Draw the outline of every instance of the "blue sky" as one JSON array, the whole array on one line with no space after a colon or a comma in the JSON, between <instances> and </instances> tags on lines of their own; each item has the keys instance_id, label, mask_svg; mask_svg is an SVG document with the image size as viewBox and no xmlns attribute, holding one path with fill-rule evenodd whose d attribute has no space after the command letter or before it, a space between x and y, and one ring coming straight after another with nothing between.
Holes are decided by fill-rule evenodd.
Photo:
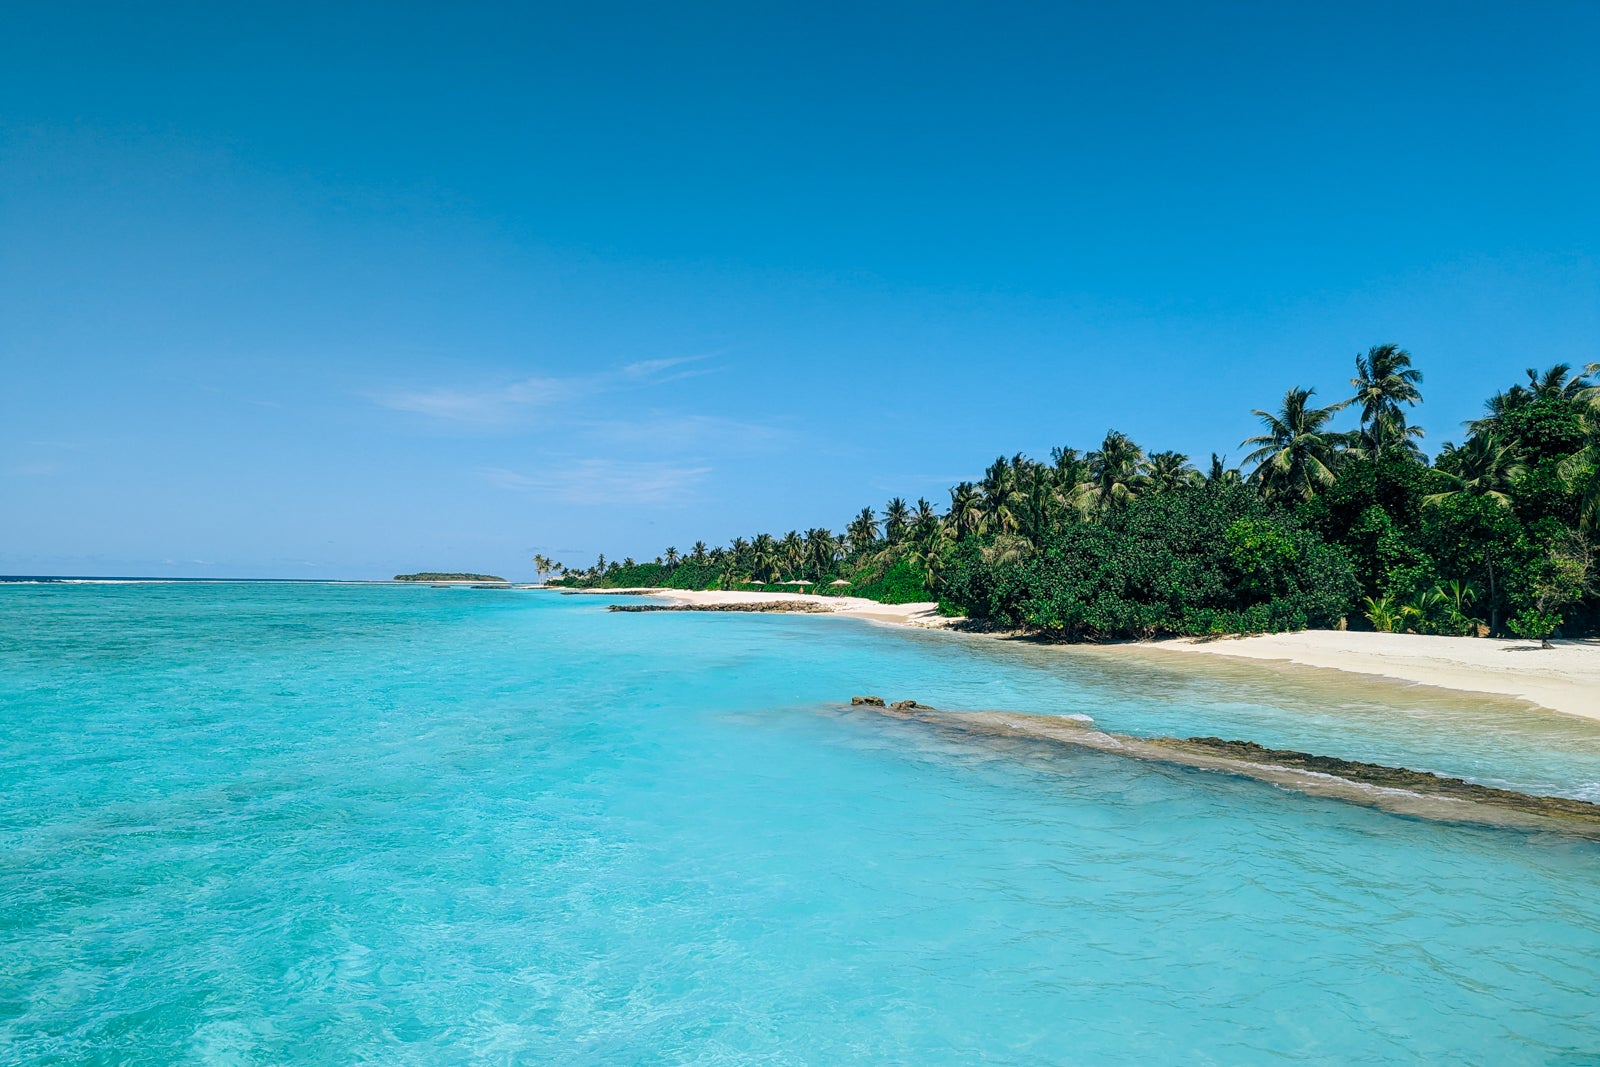
<instances>
[{"instance_id":1,"label":"blue sky","mask_svg":"<svg viewBox=\"0 0 1600 1067\"><path fill-rule=\"evenodd\" d=\"M5 12L0 43L0 572L379 578L403 569L466 568L523 577L536 550L575 563L844 521L863 505L944 492L1001 453L1090 446L1114 426L1151 448L1230 452L1292 384L1342 398L1355 352L1388 340L1410 348L1426 375L1422 422L1435 449L1526 366L1600 358L1600 7L1574 4L1050 5L329 6L30 5Z\"/></svg>"}]
</instances>

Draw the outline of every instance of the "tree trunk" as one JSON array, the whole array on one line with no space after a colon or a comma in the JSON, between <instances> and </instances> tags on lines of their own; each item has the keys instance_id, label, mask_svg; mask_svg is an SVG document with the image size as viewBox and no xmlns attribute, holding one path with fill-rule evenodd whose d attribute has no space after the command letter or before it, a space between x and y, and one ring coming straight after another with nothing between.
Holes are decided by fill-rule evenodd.
<instances>
[{"instance_id":1,"label":"tree trunk","mask_svg":"<svg viewBox=\"0 0 1600 1067\"><path fill-rule=\"evenodd\" d=\"M1489 602L1490 610L1489 633L1491 637L1499 636L1498 615L1498 605L1495 590L1495 579L1492 559L1485 558L1488 571L1489 585Z\"/></svg>"}]
</instances>

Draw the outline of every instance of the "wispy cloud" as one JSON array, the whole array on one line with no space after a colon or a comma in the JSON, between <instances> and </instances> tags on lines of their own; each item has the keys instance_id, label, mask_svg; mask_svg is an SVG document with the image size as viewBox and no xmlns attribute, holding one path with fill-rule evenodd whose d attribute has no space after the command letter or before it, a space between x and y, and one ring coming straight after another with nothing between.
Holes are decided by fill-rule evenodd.
<instances>
[{"instance_id":1,"label":"wispy cloud","mask_svg":"<svg viewBox=\"0 0 1600 1067\"><path fill-rule=\"evenodd\" d=\"M559 402L575 395L577 379L531 378L499 387L476 390L441 388L374 395L373 399L381 405L392 409L450 421L480 424L492 424L505 422L524 412Z\"/></svg>"},{"instance_id":2,"label":"wispy cloud","mask_svg":"<svg viewBox=\"0 0 1600 1067\"><path fill-rule=\"evenodd\" d=\"M668 504L681 502L713 469L708 466L688 466L669 462L627 461L594 458L545 468L533 473L525 473L502 468L484 468L477 473L486 481L502 489L530 493L577 504Z\"/></svg>"},{"instance_id":3,"label":"wispy cloud","mask_svg":"<svg viewBox=\"0 0 1600 1067\"><path fill-rule=\"evenodd\" d=\"M632 381L675 381L710 373L712 369L703 364L713 355L709 354L638 361L625 365L618 374L619 378Z\"/></svg>"},{"instance_id":4,"label":"wispy cloud","mask_svg":"<svg viewBox=\"0 0 1600 1067\"><path fill-rule=\"evenodd\" d=\"M371 393L368 398L383 407L456 423L483 426L506 425L553 406L621 390L659 384L708 373L713 369L704 365L710 354L631 362L617 369L564 377L534 377L513 382L477 388L441 387Z\"/></svg>"}]
</instances>

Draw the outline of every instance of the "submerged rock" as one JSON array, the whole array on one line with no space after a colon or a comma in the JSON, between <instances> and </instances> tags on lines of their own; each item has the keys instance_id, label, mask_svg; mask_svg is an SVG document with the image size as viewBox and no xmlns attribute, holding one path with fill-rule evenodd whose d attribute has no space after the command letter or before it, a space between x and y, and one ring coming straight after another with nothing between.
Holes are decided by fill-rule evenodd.
<instances>
[{"instance_id":1,"label":"submerged rock","mask_svg":"<svg viewBox=\"0 0 1600 1067\"><path fill-rule=\"evenodd\" d=\"M851 704L880 708L895 721L920 724L949 736L1014 752L1020 744L1029 748L1075 748L1251 778L1308 795L1341 800L1416 818L1535 830L1557 829L1600 839L1600 804L1571 798L1522 793L1412 769L1347 760L1291 750L1270 749L1253 742L1209 737L1139 737L1094 729L1086 718L987 711L941 713L906 700L887 708L879 698L854 697Z\"/></svg>"},{"instance_id":2,"label":"submerged rock","mask_svg":"<svg viewBox=\"0 0 1600 1067\"><path fill-rule=\"evenodd\" d=\"M1234 758L1251 763L1293 768L1333 776L1374 787L1497 805L1548 816L1565 817L1600 823L1600 805L1577 799L1529 794L1472 783L1460 778L1442 776L1429 772L1342 759L1291 750L1270 749L1253 742L1207 737L1192 737L1182 741L1169 738L1154 738L1152 742Z\"/></svg>"}]
</instances>

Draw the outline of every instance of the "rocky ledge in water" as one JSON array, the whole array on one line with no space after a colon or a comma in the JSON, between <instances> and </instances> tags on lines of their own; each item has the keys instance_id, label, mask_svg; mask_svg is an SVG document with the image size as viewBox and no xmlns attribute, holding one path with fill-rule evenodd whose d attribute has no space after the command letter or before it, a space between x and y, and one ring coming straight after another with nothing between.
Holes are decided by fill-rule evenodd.
<instances>
[{"instance_id":1,"label":"rocky ledge in water","mask_svg":"<svg viewBox=\"0 0 1600 1067\"><path fill-rule=\"evenodd\" d=\"M1249 741L1232 741L1214 737L1137 737L1096 730L1088 721L1064 717L1002 712L940 712L912 701L899 701L887 706L865 704L874 712L989 744L1070 747L1249 777L1309 795L1338 799L1401 814L1440 821L1546 830L1558 829L1600 839L1600 804L1570 798L1535 795L1477 784L1424 771L1346 760L1290 750L1271 749Z\"/></svg>"},{"instance_id":2,"label":"rocky ledge in water","mask_svg":"<svg viewBox=\"0 0 1600 1067\"><path fill-rule=\"evenodd\" d=\"M806 601L764 601L758 602L707 604L671 604L609 605L608 610L614 612L752 612L775 613L832 613L833 607Z\"/></svg>"}]
</instances>

